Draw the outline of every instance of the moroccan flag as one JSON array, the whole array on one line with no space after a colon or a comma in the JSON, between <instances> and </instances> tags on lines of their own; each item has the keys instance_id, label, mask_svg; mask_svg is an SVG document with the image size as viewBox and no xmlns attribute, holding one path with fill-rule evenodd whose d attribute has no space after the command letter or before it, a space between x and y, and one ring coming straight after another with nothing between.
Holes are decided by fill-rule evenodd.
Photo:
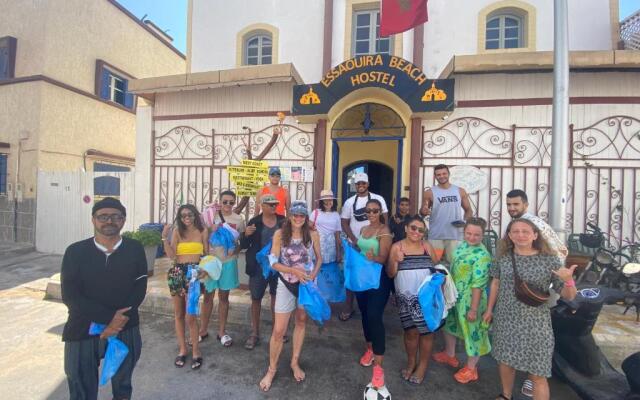
<instances>
[{"instance_id":1,"label":"moroccan flag","mask_svg":"<svg viewBox=\"0 0 640 400\"><path fill-rule=\"evenodd\" d=\"M394 34L403 32L423 23L428 20L427 9L427 0L382 0L381 9L380 36L385 37Z\"/></svg>"}]
</instances>

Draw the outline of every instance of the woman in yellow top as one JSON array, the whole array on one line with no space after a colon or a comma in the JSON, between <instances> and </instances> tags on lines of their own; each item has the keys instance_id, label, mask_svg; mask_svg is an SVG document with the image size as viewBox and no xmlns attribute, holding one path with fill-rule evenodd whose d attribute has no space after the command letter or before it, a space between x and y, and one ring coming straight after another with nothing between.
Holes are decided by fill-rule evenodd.
<instances>
[{"instance_id":1,"label":"woman in yellow top","mask_svg":"<svg viewBox=\"0 0 640 400\"><path fill-rule=\"evenodd\" d=\"M208 231L204 228L198 210L192 204L184 204L178 210L175 223L177 229L173 229L170 242L167 241L171 226L165 225L162 236L165 251L169 257L174 260L174 264L169 270L167 276L169 289L173 300L176 334L178 340L179 352L174 362L175 366L180 368L185 365L187 352L187 344L185 338L185 317L189 328L192 346L192 361L191 368L195 370L200 368L203 362L198 343L199 335L196 315L186 315L186 297L188 282L186 277L188 269L197 267L202 256L208 253Z\"/></svg>"}]
</instances>

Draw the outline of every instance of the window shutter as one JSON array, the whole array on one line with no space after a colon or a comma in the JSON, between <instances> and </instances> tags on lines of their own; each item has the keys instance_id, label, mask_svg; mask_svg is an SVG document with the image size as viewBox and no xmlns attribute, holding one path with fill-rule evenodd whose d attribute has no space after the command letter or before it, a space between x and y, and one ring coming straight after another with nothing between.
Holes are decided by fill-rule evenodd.
<instances>
[{"instance_id":1,"label":"window shutter","mask_svg":"<svg viewBox=\"0 0 640 400\"><path fill-rule=\"evenodd\" d=\"M134 103L134 95L128 91L128 80L124 80L124 88L125 92L124 101L124 105L126 108L133 109Z\"/></svg>"},{"instance_id":2,"label":"window shutter","mask_svg":"<svg viewBox=\"0 0 640 400\"><path fill-rule=\"evenodd\" d=\"M103 68L101 72L101 76L100 95L101 98L106 100L110 100L110 91L109 89L110 75L109 71L105 68Z\"/></svg>"}]
</instances>

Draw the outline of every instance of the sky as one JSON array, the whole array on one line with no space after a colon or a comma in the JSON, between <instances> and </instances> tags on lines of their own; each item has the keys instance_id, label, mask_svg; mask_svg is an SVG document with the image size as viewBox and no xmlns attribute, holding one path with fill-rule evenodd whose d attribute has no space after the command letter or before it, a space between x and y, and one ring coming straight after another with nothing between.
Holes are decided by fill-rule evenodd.
<instances>
[{"instance_id":1,"label":"sky","mask_svg":"<svg viewBox=\"0 0 640 400\"><path fill-rule=\"evenodd\" d=\"M186 54L187 7L187 0L116 0L137 17L142 18L146 13L146 18L150 19L158 26L174 39L173 43L176 48ZM620 21L633 13L640 8L640 0L619 0ZM568 0L571 1L582 1L580 0Z\"/></svg>"}]
</instances>

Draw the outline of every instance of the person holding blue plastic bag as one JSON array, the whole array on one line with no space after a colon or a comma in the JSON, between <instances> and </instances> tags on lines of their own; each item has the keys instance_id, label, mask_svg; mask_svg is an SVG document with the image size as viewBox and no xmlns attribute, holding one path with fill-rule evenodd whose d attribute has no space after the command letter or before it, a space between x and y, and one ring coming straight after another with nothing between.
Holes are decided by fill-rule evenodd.
<instances>
[{"instance_id":1,"label":"person holding blue plastic bag","mask_svg":"<svg viewBox=\"0 0 640 400\"><path fill-rule=\"evenodd\" d=\"M187 353L187 342L185 338L185 321L188 326L192 347L192 358L191 369L196 370L202 366L203 361L199 347L199 337L197 321L197 315L187 313L187 301L189 297L190 281L192 290L191 295L195 297L193 290L199 290L199 284L198 280L191 282L189 271L197 270L201 257L208 252L208 234L202 222L200 214L192 204L184 204L178 208L175 221L177 229L173 229L170 242L166 241L171 226L166 225L162 234L164 249L168 257L174 260L174 265L168 270L167 277L169 289L173 301L175 326L179 349L178 355L174 361L174 365L179 368L185 367Z\"/></svg>"},{"instance_id":2,"label":"person holding blue plastic bag","mask_svg":"<svg viewBox=\"0 0 640 400\"><path fill-rule=\"evenodd\" d=\"M280 229L274 234L271 252L272 266L279 274L274 310L275 314L275 320L269 348L269 368L259 384L262 391L268 391L276 374L278 361L283 345L283 338L286 332L291 314L295 312L295 324L293 336L293 344L292 357L290 364L295 381L302 382L305 378L305 373L299 365L300 356L306 329L307 313L298 302L298 295L299 285L315 280L322 263L322 257L320 249L320 240L317 231L311 230L308 215L308 209L304 201L294 201L288 213L289 217L285 221Z\"/></svg>"},{"instance_id":3,"label":"person holding blue plastic bag","mask_svg":"<svg viewBox=\"0 0 640 400\"><path fill-rule=\"evenodd\" d=\"M113 399L129 399L133 396L132 377L134 368L141 354L142 342L139 327L138 308L146 296L147 280L147 265L143 246L137 241L121 237L120 232L124 225L126 217L126 209L116 198L107 197L95 203L92 209L92 221L94 228L94 237L74 243L67 248L62 261L61 278L62 301L68 308L68 318L63 330L62 339L65 343L64 350L64 368L69 389L69 398L73 400L92 400L98 398L98 369L105 352L107 340L116 337L127 349L127 353L116 366L106 367L111 373ZM101 333L92 335L89 330L92 323L104 325ZM102 363L114 360L110 357Z\"/></svg>"},{"instance_id":4,"label":"person holding blue plastic bag","mask_svg":"<svg viewBox=\"0 0 640 400\"><path fill-rule=\"evenodd\" d=\"M319 232L320 244L323 261L317 280L317 284L323 297L330 302L344 302L346 299L346 294L344 286L344 277L338 265L342 260L342 256L340 235L342 231L340 216L336 210L336 198L331 190L322 190L318 199L319 207L313 211L310 217L311 226Z\"/></svg>"},{"instance_id":5,"label":"person holding blue plastic bag","mask_svg":"<svg viewBox=\"0 0 640 400\"><path fill-rule=\"evenodd\" d=\"M418 385L424 380L433 344L434 337L433 332L427 326L418 298L418 291L425 278L436 272L434 265L440 260L431 244L425 240L426 225L423 219L418 215L408 218L404 227L404 239L397 242L392 246L388 265L388 272L394 279L399 316L404 330L404 342L407 355L407 366L401 370L402 378L410 383Z\"/></svg>"},{"instance_id":6,"label":"person holding blue plastic bag","mask_svg":"<svg viewBox=\"0 0 640 400\"><path fill-rule=\"evenodd\" d=\"M380 283L377 289L371 289L355 293L362 318L362 326L367 348L360 359L360 365L367 367L373 365L372 378L371 382L374 387L384 387L384 372L382 365L385 348L385 329L383 321L383 314L391 289L392 281L383 267L380 274ZM383 210L382 203L376 199L371 199L366 203L365 210L369 224L361 229L357 242L360 252L371 261L384 265L387 259L392 242L392 235L382 215Z\"/></svg>"},{"instance_id":7,"label":"person holding blue plastic bag","mask_svg":"<svg viewBox=\"0 0 640 400\"><path fill-rule=\"evenodd\" d=\"M214 214L212 223L209 229L211 233L210 240L210 254L218 258L222 264L222 271L220 277L208 286L203 296L200 330L200 339L204 340L209 337L208 330L209 322L213 308L213 299L216 288L218 292L218 319L219 323L217 339L224 347L230 347L233 343L233 339L225 332L229 309L229 294L231 290L239 287L239 281L237 263L240 250L239 237L245 230L245 222L242 216L235 213L233 209L236 203L236 194L228 189L220 194L220 209ZM220 233L225 233L225 240L216 240ZM221 228L227 229L224 231L217 232Z\"/></svg>"}]
</instances>

